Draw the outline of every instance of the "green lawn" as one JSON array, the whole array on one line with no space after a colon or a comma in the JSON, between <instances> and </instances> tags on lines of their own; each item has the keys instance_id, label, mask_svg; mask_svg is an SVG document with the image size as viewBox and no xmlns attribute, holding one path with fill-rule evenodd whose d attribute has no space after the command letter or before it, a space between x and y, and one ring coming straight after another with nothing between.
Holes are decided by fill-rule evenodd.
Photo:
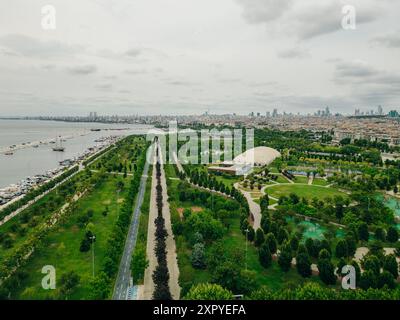
<instances>
[{"instance_id":1,"label":"green lawn","mask_svg":"<svg viewBox=\"0 0 400 320\"><path fill-rule=\"evenodd\" d=\"M327 188L319 186L310 185L290 184L283 185L278 185L269 187L265 191L270 195L276 198L289 195L291 193L296 193L299 197L303 197L307 199L311 199L315 197L322 199L327 197L331 197L341 195L339 196L348 197L345 193L341 192L336 189L332 188Z\"/></svg>"},{"instance_id":2,"label":"green lawn","mask_svg":"<svg viewBox=\"0 0 400 320\"><path fill-rule=\"evenodd\" d=\"M37 249L33 256L22 270L26 272L27 276L22 285L22 289L15 292L15 298L26 299L34 298L36 299L57 298L57 290L43 290L41 286L41 280L44 275L41 272L42 267L46 265L53 265L56 269L56 276L58 281L63 273L73 270L80 276L80 284L76 289L70 298L75 299L84 299L88 297L89 293L89 284L92 274L92 250L83 253L79 250L81 241L85 233L85 228L78 225L77 219L81 213L86 213L90 208L94 213L91 221L94 225L94 232L96 236L96 240L94 249L95 253L95 272L99 271L102 265L107 241L111 232L118 215L118 211L121 206L125 196L127 188L117 198L117 189L116 182L123 179L126 187L131 179L129 176L125 179L118 177L114 177L110 175L89 194L78 200L76 208L72 213L68 220L59 224L48 236L44 241L44 245ZM102 213L107 205L109 209L109 213L105 217Z\"/></svg>"},{"instance_id":3,"label":"green lawn","mask_svg":"<svg viewBox=\"0 0 400 320\"><path fill-rule=\"evenodd\" d=\"M319 178L315 178L313 181L313 185L327 186L329 184L327 180Z\"/></svg>"},{"instance_id":4,"label":"green lawn","mask_svg":"<svg viewBox=\"0 0 400 320\"><path fill-rule=\"evenodd\" d=\"M307 184L309 179L305 176L295 176L294 182L297 183Z\"/></svg>"},{"instance_id":5,"label":"green lawn","mask_svg":"<svg viewBox=\"0 0 400 320\"><path fill-rule=\"evenodd\" d=\"M278 175L278 180L277 178L276 182L281 183L287 183L289 182L286 178L281 175Z\"/></svg>"},{"instance_id":6,"label":"green lawn","mask_svg":"<svg viewBox=\"0 0 400 320\"><path fill-rule=\"evenodd\" d=\"M226 187L233 188L233 185L237 182L239 181L238 177L234 176L230 177L224 176L218 176L216 175L215 177L218 182L223 182Z\"/></svg>"}]
</instances>

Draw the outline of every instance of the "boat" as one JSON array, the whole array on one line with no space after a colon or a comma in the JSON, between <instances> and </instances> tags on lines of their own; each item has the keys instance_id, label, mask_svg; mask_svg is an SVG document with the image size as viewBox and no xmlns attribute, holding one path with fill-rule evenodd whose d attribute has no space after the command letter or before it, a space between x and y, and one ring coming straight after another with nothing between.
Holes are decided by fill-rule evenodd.
<instances>
[{"instance_id":1,"label":"boat","mask_svg":"<svg viewBox=\"0 0 400 320\"><path fill-rule=\"evenodd\" d=\"M51 149L54 151L59 152L63 152L65 151L65 147L62 146L62 142L61 139L58 139L59 143L58 142L56 146Z\"/></svg>"}]
</instances>

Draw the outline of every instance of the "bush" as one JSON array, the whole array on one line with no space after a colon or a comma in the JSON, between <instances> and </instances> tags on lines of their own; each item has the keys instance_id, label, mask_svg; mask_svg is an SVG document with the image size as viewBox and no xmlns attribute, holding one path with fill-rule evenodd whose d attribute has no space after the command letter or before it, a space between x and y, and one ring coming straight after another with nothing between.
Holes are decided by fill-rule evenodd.
<instances>
[{"instance_id":1,"label":"bush","mask_svg":"<svg viewBox=\"0 0 400 320\"><path fill-rule=\"evenodd\" d=\"M196 243L193 247L192 253L191 256L191 263L193 267L197 269L201 269L205 268L206 265L205 260L205 249L204 244L200 243Z\"/></svg>"}]
</instances>

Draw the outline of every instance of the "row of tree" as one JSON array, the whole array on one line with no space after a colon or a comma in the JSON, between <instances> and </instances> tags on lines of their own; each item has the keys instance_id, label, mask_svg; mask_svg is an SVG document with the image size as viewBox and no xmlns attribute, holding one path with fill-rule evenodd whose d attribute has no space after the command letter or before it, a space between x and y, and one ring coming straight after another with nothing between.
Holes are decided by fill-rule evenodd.
<instances>
[{"instance_id":1,"label":"row of tree","mask_svg":"<svg viewBox=\"0 0 400 320\"><path fill-rule=\"evenodd\" d=\"M157 181L156 190L156 196L157 216L154 222L156 227L155 236L156 241L155 248L155 253L157 260L157 265L152 275L154 286L153 299L158 300L171 300L172 298L169 286L169 272L167 264L167 258L166 239L168 235L165 226L165 221L162 214L163 208L163 197L162 193L163 191L161 183L161 167L158 147L156 150L157 161L156 166L156 177Z\"/></svg>"}]
</instances>

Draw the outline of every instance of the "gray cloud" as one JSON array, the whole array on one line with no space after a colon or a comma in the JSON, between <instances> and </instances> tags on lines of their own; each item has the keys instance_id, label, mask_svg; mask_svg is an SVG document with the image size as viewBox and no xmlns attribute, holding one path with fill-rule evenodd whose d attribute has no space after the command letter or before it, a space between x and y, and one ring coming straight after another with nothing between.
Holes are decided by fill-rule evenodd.
<instances>
[{"instance_id":1,"label":"gray cloud","mask_svg":"<svg viewBox=\"0 0 400 320\"><path fill-rule=\"evenodd\" d=\"M378 45L381 45L390 48L400 48L400 37L399 33L394 33L392 34L388 34L376 37L371 40L371 43Z\"/></svg>"},{"instance_id":2,"label":"gray cloud","mask_svg":"<svg viewBox=\"0 0 400 320\"><path fill-rule=\"evenodd\" d=\"M134 49L130 49L124 53L126 54L124 55L128 55L127 56L135 58L143 54L143 49L137 48L132 48Z\"/></svg>"},{"instance_id":3,"label":"gray cloud","mask_svg":"<svg viewBox=\"0 0 400 320\"><path fill-rule=\"evenodd\" d=\"M342 30L341 22L343 17L342 10L343 2L339 0L313 0L301 2L294 2L290 0L277 1L271 0L236 0L243 8L243 17L248 23L255 24L265 24L269 25L276 23L276 29L289 35L294 35L301 39L310 39L322 35L336 32ZM356 6L357 24L369 23L377 19L380 15L380 10L374 4L374 0L370 0L368 5L361 5Z\"/></svg>"},{"instance_id":4,"label":"gray cloud","mask_svg":"<svg viewBox=\"0 0 400 320\"><path fill-rule=\"evenodd\" d=\"M81 65L79 66L71 67L67 69L70 74L75 75L87 75L95 73L97 71L97 67L94 65Z\"/></svg>"},{"instance_id":5,"label":"gray cloud","mask_svg":"<svg viewBox=\"0 0 400 320\"><path fill-rule=\"evenodd\" d=\"M128 69L124 71L125 74L132 75L141 75L146 74L149 72L145 69L143 68L141 69Z\"/></svg>"},{"instance_id":6,"label":"gray cloud","mask_svg":"<svg viewBox=\"0 0 400 320\"><path fill-rule=\"evenodd\" d=\"M189 87L198 85L198 83L190 81L180 80L168 80L168 78L165 82L166 84L174 86L185 86Z\"/></svg>"},{"instance_id":7,"label":"gray cloud","mask_svg":"<svg viewBox=\"0 0 400 320\"><path fill-rule=\"evenodd\" d=\"M97 89L103 91L111 91L113 87L112 84L108 83L102 83L104 84L99 84L94 87Z\"/></svg>"},{"instance_id":8,"label":"gray cloud","mask_svg":"<svg viewBox=\"0 0 400 320\"><path fill-rule=\"evenodd\" d=\"M272 0L237 0L235 1L243 7L243 16L245 20L249 23L254 24L263 23L275 20L281 17L285 12L291 5L293 1L291 0L278 0L280 1Z\"/></svg>"},{"instance_id":9,"label":"gray cloud","mask_svg":"<svg viewBox=\"0 0 400 320\"><path fill-rule=\"evenodd\" d=\"M311 57L311 54L306 50L299 48L292 48L280 52L278 53L278 57L286 59L302 59Z\"/></svg>"},{"instance_id":10,"label":"gray cloud","mask_svg":"<svg viewBox=\"0 0 400 320\"><path fill-rule=\"evenodd\" d=\"M338 79L343 78L362 78L376 76L380 73L379 72L369 65L367 63L358 61L352 62L344 62L342 61L336 64L336 76Z\"/></svg>"},{"instance_id":11,"label":"gray cloud","mask_svg":"<svg viewBox=\"0 0 400 320\"><path fill-rule=\"evenodd\" d=\"M3 46L16 55L27 57L46 58L56 57L68 55L72 55L84 49L80 46L72 46L66 45L54 40L44 41L27 36L19 34L10 34L0 38L0 46Z\"/></svg>"}]
</instances>

